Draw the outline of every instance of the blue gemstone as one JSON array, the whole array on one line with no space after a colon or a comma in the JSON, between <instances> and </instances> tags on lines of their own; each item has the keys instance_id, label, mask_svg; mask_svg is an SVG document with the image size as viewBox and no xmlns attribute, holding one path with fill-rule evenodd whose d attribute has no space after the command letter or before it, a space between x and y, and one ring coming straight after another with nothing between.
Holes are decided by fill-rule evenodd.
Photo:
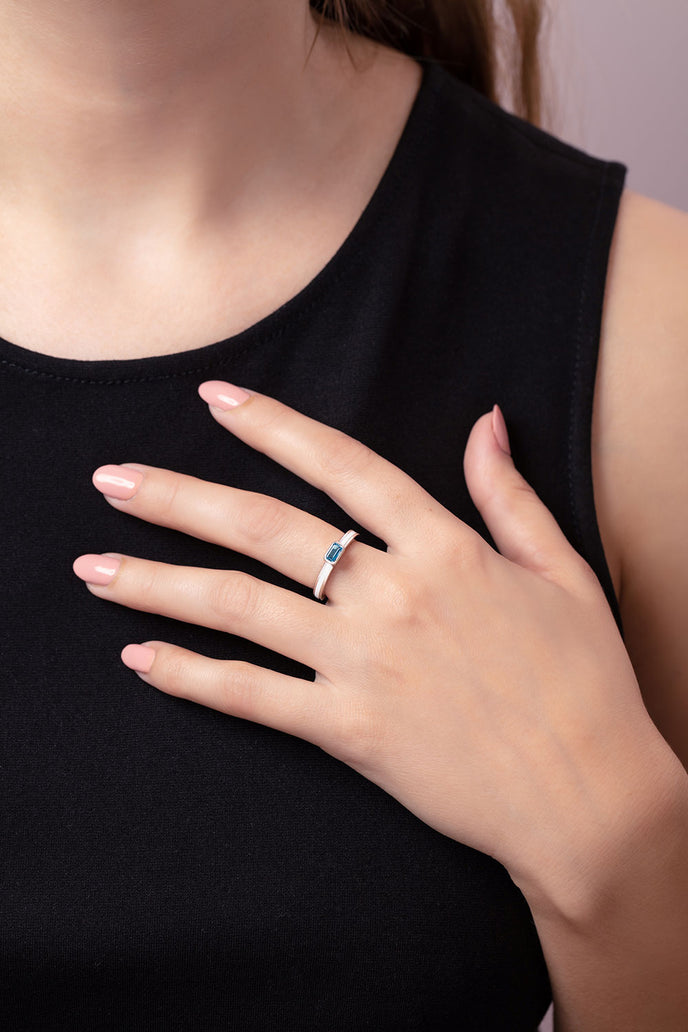
<instances>
[{"instance_id":1,"label":"blue gemstone","mask_svg":"<svg viewBox=\"0 0 688 1032\"><path fill-rule=\"evenodd\" d=\"M343 546L338 543L333 543L328 550L325 556L325 561L332 563L336 562L343 550Z\"/></svg>"}]
</instances>

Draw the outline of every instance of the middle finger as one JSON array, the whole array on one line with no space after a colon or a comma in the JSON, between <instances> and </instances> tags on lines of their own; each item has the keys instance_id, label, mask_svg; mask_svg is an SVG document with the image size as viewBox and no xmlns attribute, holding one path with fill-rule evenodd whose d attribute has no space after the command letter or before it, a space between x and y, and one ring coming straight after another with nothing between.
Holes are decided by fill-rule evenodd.
<instances>
[{"instance_id":1,"label":"middle finger","mask_svg":"<svg viewBox=\"0 0 688 1032\"><path fill-rule=\"evenodd\" d=\"M328 547L344 533L325 521L273 497L206 481L189 475L135 463L120 466L110 465L100 467L93 473L93 483L112 506L156 524L170 527L252 557L304 585L314 586ZM338 562L338 576L329 579L327 595L331 602L359 596L362 585L369 585L373 570L383 553L359 541L353 541Z\"/></svg>"}]
</instances>

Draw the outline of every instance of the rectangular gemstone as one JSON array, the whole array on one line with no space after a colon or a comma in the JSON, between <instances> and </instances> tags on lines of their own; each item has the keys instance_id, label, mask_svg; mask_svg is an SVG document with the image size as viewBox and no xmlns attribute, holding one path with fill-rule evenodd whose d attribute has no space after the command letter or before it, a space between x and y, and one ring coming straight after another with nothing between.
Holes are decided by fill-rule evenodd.
<instances>
[{"instance_id":1,"label":"rectangular gemstone","mask_svg":"<svg viewBox=\"0 0 688 1032\"><path fill-rule=\"evenodd\" d=\"M333 543L330 547L328 551L325 556L325 561L332 563L336 561L343 550L343 546L338 543Z\"/></svg>"}]
</instances>

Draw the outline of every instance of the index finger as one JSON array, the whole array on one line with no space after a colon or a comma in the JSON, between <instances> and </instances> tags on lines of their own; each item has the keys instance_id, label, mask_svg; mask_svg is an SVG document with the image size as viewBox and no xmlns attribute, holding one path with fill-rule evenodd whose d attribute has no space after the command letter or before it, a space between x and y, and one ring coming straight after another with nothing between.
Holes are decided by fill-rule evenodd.
<instances>
[{"instance_id":1,"label":"index finger","mask_svg":"<svg viewBox=\"0 0 688 1032\"><path fill-rule=\"evenodd\" d=\"M222 381L206 381L198 387L199 396L211 406L211 413L220 424L253 448L264 453L309 483L323 491L362 526L367 528L396 551L409 552L413 543L424 539L424 526L449 512L408 475L358 440L337 429L315 420L272 398L253 391L249 392Z\"/></svg>"}]
</instances>

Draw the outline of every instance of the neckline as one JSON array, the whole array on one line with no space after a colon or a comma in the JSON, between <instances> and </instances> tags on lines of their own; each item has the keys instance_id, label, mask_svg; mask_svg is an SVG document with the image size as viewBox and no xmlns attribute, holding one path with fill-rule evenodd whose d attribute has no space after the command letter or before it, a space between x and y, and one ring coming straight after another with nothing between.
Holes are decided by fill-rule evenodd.
<instances>
[{"instance_id":1,"label":"neckline","mask_svg":"<svg viewBox=\"0 0 688 1032\"><path fill-rule=\"evenodd\" d=\"M404 181L404 175L412 164L411 155L424 133L439 77L446 72L430 59L417 59L422 68L421 81L398 140L386 167L365 207L350 231L330 259L303 288L276 309L236 334L193 349L159 355L119 359L82 359L61 357L30 350L0 337L0 364L34 375L38 373L50 378L88 383L96 382L109 384L162 379L180 375L201 374L219 361L239 354L285 332L288 326L311 308L333 283L344 274L352 257L363 247L370 232L384 214L394 210L394 196Z\"/></svg>"}]
</instances>

